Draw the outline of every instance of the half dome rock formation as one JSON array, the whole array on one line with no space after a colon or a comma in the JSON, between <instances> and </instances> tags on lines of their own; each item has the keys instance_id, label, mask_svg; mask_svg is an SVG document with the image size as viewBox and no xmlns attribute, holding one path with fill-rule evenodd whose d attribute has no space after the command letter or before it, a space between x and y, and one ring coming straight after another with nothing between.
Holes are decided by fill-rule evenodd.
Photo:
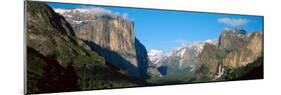
<instances>
[{"instance_id":1,"label":"half dome rock formation","mask_svg":"<svg viewBox=\"0 0 281 95\"><path fill-rule=\"evenodd\" d=\"M105 9L96 8L90 9L55 9L56 11L64 16L68 22L70 22L73 27L77 37L85 41L96 51L105 58L106 62L112 64L118 68L124 73L128 73L130 75L135 77L139 77L143 76L146 72L148 64L148 59L145 47L136 39L134 31L134 26L133 22L127 19L123 18L123 17Z\"/></svg>"}]
</instances>

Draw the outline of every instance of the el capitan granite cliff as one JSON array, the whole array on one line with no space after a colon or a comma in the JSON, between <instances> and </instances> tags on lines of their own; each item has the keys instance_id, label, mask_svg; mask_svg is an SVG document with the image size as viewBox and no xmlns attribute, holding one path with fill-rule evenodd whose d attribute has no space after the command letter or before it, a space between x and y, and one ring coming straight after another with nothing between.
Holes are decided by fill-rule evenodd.
<instances>
[{"instance_id":1,"label":"el capitan granite cliff","mask_svg":"<svg viewBox=\"0 0 281 95\"><path fill-rule=\"evenodd\" d=\"M73 29L70 24L66 21L64 17L57 13L52 10L47 4L40 2L26 2L27 12L26 16L27 18L27 27L26 31L27 45L27 93L41 93L63 91L73 91L80 90L101 89L108 88L125 87L129 87L137 85L138 81L131 78L115 70L116 67L111 65L107 63L105 59L107 57L100 56L97 52L92 50L88 43L76 37L76 35ZM128 43L134 47L135 43ZM117 47L118 48L126 49L125 47L121 47ZM135 42L135 38L130 38ZM134 61L138 61L135 57Z\"/></svg>"}]
</instances>

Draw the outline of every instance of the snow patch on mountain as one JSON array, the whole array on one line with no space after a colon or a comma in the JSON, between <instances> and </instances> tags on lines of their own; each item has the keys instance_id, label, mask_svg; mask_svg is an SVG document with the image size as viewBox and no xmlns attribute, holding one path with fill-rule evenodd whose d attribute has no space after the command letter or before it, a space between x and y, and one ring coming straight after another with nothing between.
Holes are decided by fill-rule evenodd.
<instances>
[{"instance_id":1,"label":"snow patch on mountain","mask_svg":"<svg viewBox=\"0 0 281 95\"><path fill-rule=\"evenodd\" d=\"M180 57L183 57L185 52L186 52L186 48L182 48L178 53L179 58Z\"/></svg>"},{"instance_id":2,"label":"snow patch on mountain","mask_svg":"<svg viewBox=\"0 0 281 95\"><path fill-rule=\"evenodd\" d=\"M165 51L160 50L152 49L150 51L149 49L148 55L151 62L154 63L154 64L156 67L157 68L161 66L163 63L161 62L167 58L167 55L163 52Z\"/></svg>"}]
</instances>

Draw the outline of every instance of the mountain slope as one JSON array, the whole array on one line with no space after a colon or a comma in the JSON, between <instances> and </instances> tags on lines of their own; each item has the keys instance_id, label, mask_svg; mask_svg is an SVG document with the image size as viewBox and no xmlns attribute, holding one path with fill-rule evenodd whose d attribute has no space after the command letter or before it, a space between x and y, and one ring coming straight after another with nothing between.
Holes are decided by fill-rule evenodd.
<instances>
[{"instance_id":1,"label":"mountain slope","mask_svg":"<svg viewBox=\"0 0 281 95\"><path fill-rule=\"evenodd\" d=\"M222 62L223 57L224 59L225 53L223 50L212 44L205 44L205 45L202 52L199 55L199 61L202 66L207 67L208 71L207 73L206 73L209 78L213 78L217 73L218 69L220 69L219 66Z\"/></svg>"},{"instance_id":2,"label":"mountain slope","mask_svg":"<svg viewBox=\"0 0 281 95\"><path fill-rule=\"evenodd\" d=\"M104 58L98 55L96 52L92 51L88 45L75 37L75 33L70 25L63 17L53 11L47 4L39 2L30 1L26 2L27 11L26 15L27 19L26 23L27 27L26 31L27 45L27 93L43 93L47 92L68 91L81 90L98 89L118 87L130 87L136 85L134 81L127 77L115 71L113 66L106 64Z\"/></svg>"}]
</instances>

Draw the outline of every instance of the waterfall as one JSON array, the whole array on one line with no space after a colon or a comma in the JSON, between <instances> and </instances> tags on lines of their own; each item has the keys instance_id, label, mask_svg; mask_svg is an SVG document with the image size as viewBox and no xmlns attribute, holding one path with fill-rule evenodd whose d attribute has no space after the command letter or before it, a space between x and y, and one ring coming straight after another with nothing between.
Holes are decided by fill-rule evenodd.
<instances>
[{"instance_id":1,"label":"waterfall","mask_svg":"<svg viewBox=\"0 0 281 95\"><path fill-rule=\"evenodd\" d=\"M223 75L224 71L223 65L221 61L220 62L218 67L218 71L213 80L215 80L219 78Z\"/></svg>"}]
</instances>

